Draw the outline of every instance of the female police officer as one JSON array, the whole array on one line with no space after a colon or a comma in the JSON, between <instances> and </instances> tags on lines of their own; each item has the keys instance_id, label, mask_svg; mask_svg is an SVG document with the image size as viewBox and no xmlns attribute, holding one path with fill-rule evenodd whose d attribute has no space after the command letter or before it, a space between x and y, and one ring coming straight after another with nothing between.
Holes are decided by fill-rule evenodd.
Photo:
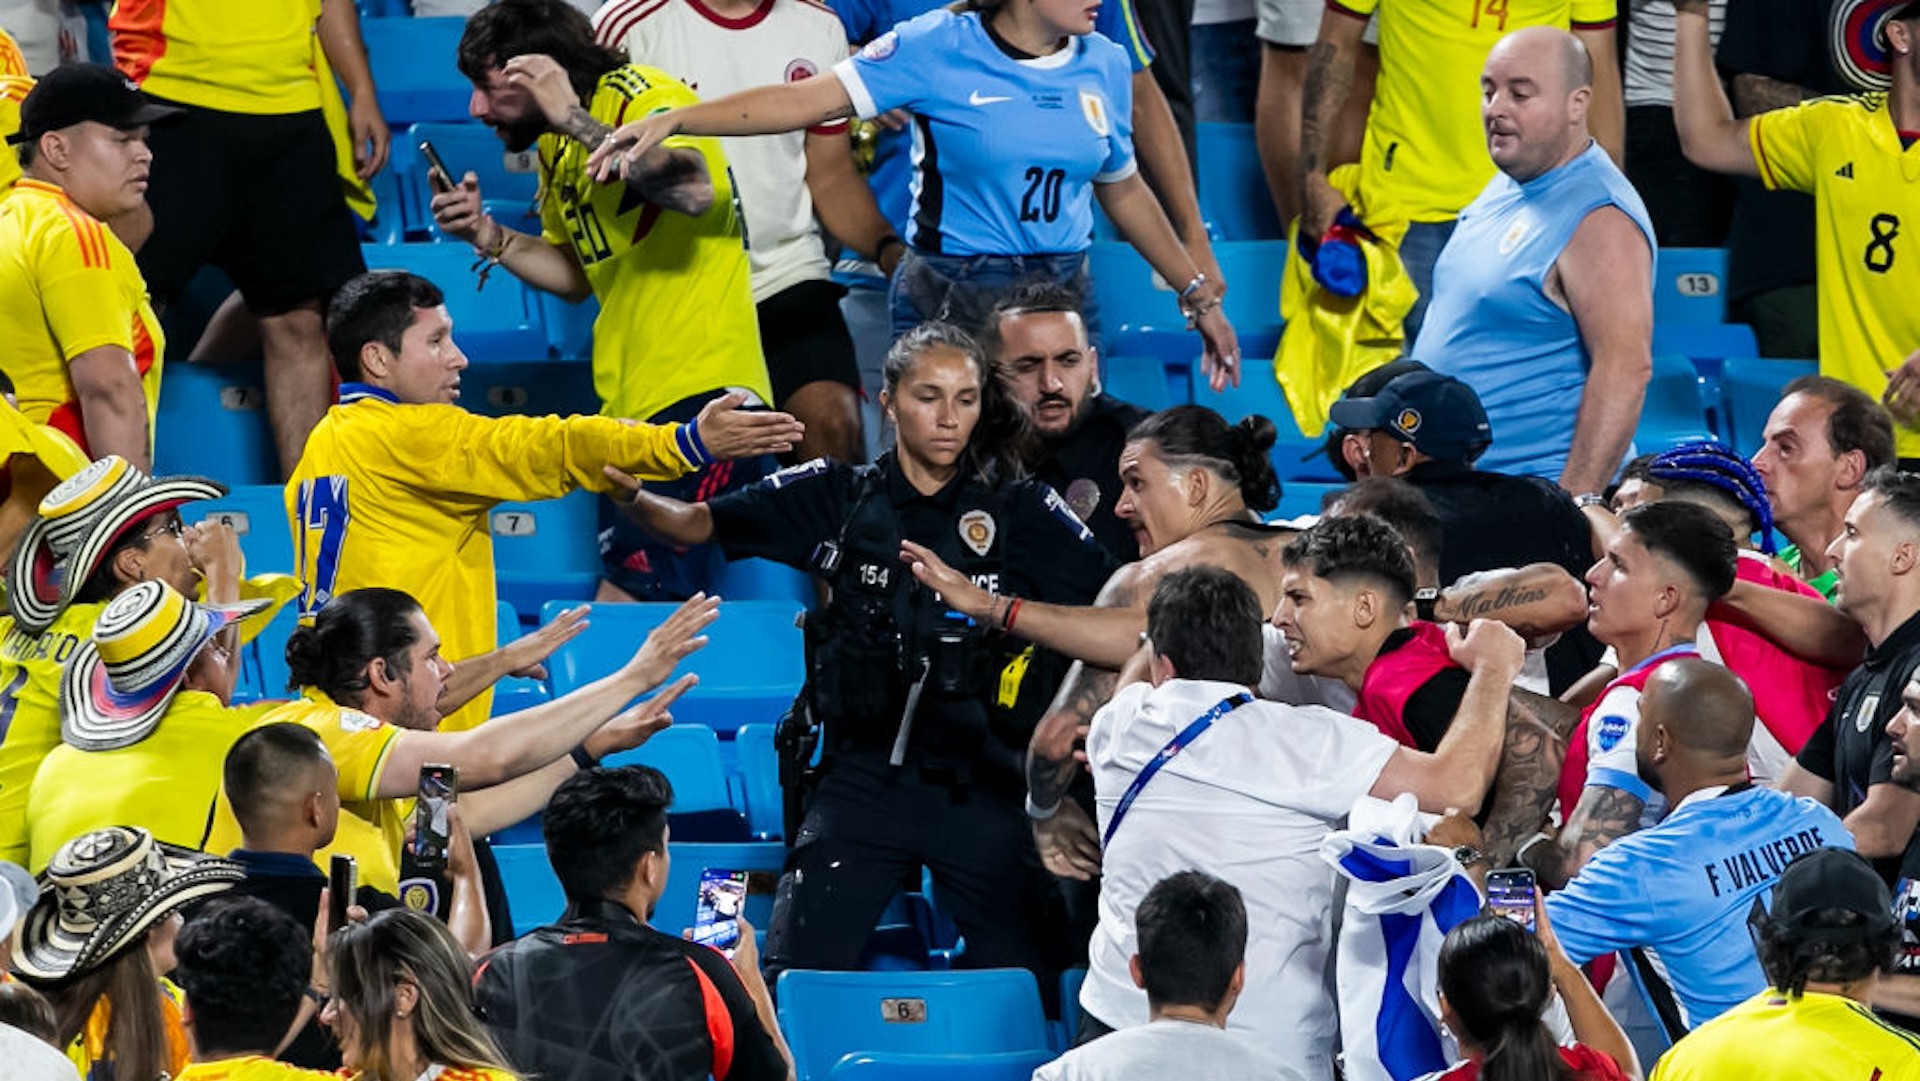
<instances>
[{"instance_id":1,"label":"female police officer","mask_svg":"<svg viewBox=\"0 0 1920 1081\"><path fill-rule=\"evenodd\" d=\"M704 504L688 504L635 489L631 513L642 527L673 543L719 543L730 558L760 556L808 571L831 588L825 610L808 617L808 705L822 728L824 770L802 823L779 890L767 946L767 967L843 969L855 966L875 921L906 875L928 866L967 943L966 962L978 966L1040 966L1034 897L1051 886L1039 870L1022 811L1022 756L1029 734L1009 712L1026 666L1021 647L1000 633L1018 618L1013 596L1077 605L1091 601L1113 564L1056 492L1031 479L1012 479L1026 422L966 333L929 322L896 341L886 360L881 406L896 431L895 449L870 467L815 460ZM957 614L909 573L899 558L903 539L924 545L979 585L1007 598L982 621Z\"/></svg>"}]
</instances>

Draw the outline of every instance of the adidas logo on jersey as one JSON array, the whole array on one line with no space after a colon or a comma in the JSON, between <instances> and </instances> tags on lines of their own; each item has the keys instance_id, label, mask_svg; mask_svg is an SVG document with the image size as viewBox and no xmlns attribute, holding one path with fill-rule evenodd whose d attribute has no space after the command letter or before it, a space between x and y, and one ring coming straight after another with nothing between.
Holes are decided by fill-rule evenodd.
<instances>
[{"instance_id":1,"label":"adidas logo on jersey","mask_svg":"<svg viewBox=\"0 0 1920 1081\"><path fill-rule=\"evenodd\" d=\"M1853 162L1848 162L1833 173L1837 177L1847 179L1853 179L1854 175Z\"/></svg>"}]
</instances>

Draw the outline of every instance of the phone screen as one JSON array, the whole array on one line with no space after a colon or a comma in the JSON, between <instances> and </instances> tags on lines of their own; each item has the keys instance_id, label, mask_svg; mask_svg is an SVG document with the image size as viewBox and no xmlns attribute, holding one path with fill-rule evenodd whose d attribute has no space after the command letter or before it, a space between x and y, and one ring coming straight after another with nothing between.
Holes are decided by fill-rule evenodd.
<instances>
[{"instance_id":1,"label":"phone screen","mask_svg":"<svg viewBox=\"0 0 1920 1081\"><path fill-rule=\"evenodd\" d=\"M421 767L415 811L415 833L414 852L416 864L425 870L438 870L445 867L450 834L448 815L450 805L457 800L458 774L454 766L443 764L426 764Z\"/></svg>"},{"instance_id":2,"label":"phone screen","mask_svg":"<svg viewBox=\"0 0 1920 1081\"><path fill-rule=\"evenodd\" d=\"M352 855L336 854L331 857L329 880L329 928L336 931L348 922L347 911L357 892L357 863Z\"/></svg>"},{"instance_id":3,"label":"phone screen","mask_svg":"<svg viewBox=\"0 0 1920 1081\"><path fill-rule=\"evenodd\" d=\"M747 894L748 873L735 871L704 869L700 880L695 923L692 936L694 942L716 948L732 958L740 936L739 918L743 911Z\"/></svg>"},{"instance_id":4,"label":"phone screen","mask_svg":"<svg viewBox=\"0 0 1920 1081\"><path fill-rule=\"evenodd\" d=\"M1535 931L1535 878L1532 871L1523 868L1490 872L1487 877L1488 906L1496 912L1520 923L1530 931Z\"/></svg>"}]
</instances>

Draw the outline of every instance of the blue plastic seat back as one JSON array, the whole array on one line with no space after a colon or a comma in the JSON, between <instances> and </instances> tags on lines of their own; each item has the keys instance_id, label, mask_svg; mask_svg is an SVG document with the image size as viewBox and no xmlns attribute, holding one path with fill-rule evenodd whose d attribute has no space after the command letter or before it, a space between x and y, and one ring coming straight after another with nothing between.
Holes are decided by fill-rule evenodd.
<instances>
[{"instance_id":1,"label":"blue plastic seat back","mask_svg":"<svg viewBox=\"0 0 1920 1081\"><path fill-rule=\"evenodd\" d=\"M1087 253L1093 290L1098 303L1103 335L1110 344L1122 332L1144 329L1181 329L1184 324L1177 305L1175 287L1158 280L1143 258L1127 242L1114 240L1092 242Z\"/></svg>"},{"instance_id":2,"label":"blue plastic seat back","mask_svg":"<svg viewBox=\"0 0 1920 1081\"><path fill-rule=\"evenodd\" d=\"M790 601L804 607L814 605L816 595L811 579L804 573L779 563L758 558L725 561L713 588L718 595L729 600L751 600Z\"/></svg>"},{"instance_id":3,"label":"blue plastic seat back","mask_svg":"<svg viewBox=\"0 0 1920 1081\"><path fill-rule=\"evenodd\" d=\"M557 500L500 504L490 513L489 524L493 534L497 595L524 618L537 618L543 625L567 608L591 599L599 581L597 495L586 491L577 491ZM555 683L556 693L565 693L575 685L562 689ZM554 662L547 661L550 672Z\"/></svg>"},{"instance_id":4,"label":"blue plastic seat back","mask_svg":"<svg viewBox=\"0 0 1920 1081\"><path fill-rule=\"evenodd\" d=\"M935 1055L978 1055L1011 1052L1051 1053L1051 1046L1034 975L1022 968L918 972L831 972L787 970L778 982L779 1020L794 1055L799 1081L818 1081L830 1077L843 1056L860 1052Z\"/></svg>"},{"instance_id":5,"label":"blue plastic seat back","mask_svg":"<svg viewBox=\"0 0 1920 1081\"><path fill-rule=\"evenodd\" d=\"M154 470L156 475L187 474L213 477L230 485L272 485L281 474L266 407L262 371L257 361L221 367L174 362L165 367L156 425ZM286 534L283 512L281 534Z\"/></svg>"},{"instance_id":6,"label":"blue plastic seat back","mask_svg":"<svg viewBox=\"0 0 1920 1081\"><path fill-rule=\"evenodd\" d=\"M786 709L804 681L804 657L800 630L794 621L801 608L791 601L741 601L724 601L718 619L707 629L708 645L682 663L681 670L699 673L701 683L673 705L675 719L709 725L718 733L730 734L744 724L775 722ZM590 628L558 651L548 662L554 692L561 695L612 672L641 646L648 631L670 617L676 604L595 604L589 619ZM543 624L558 614L560 606L551 602L543 612Z\"/></svg>"},{"instance_id":7,"label":"blue plastic seat back","mask_svg":"<svg viewBox=\"0 0 1920 1081\"><path fill-rule=\"evenodd\" d=\"M460 121L469 119L469 105L474 88L455 66L457 47L466 22L460 17L422 18L404 16L363 19L361 27L382 112L389 125L397 127L423 121Z\"/></svg>"},{"instance_id":8,"label":"blue plastic seat back","mask_svg":"<svg viewBox=\"0 0 1920 1081\"><path fill-rule=\"evenodd\" d=\"M1107 354L1101 357L1103 370L1102 389L1108 394L1147 410L1158 411L1175 404L1169 385L1166 369L1156 356L1135 354L1124 355Z\"/></svg>"},{"instance_id":9,"label":"blue plastic seat back","mask_svg":"<svg viewBox=\"0 0 1920 1081\"><path fill-rule=\"evenodd\" d=\"M848 1055L835 1064L829 1075L830 1081L1028 1081L1036 1069L1055 1058L1054 1052L1033 1050L983 1054L925 1055L862 1052Z\"/></svg>"},{"instance_id":10,"label":"blue plastic seat back","mask_svg":"<svg viewBox=\"0 0 1920 1081\"><path fill-rule=\"evenodd\" d=\"M1656 353L1653 358L1653 373L1635 435L1635 447L1642 453L1656 453L1681 443L1715 438L1704 409L1702 380L1693 362L1684 356Z\"/></svg>"},{"instance_id":11,"label":"blue plastic seat back","mask_svg":"<svg viewBox=\"0 0 1920 1081\"><path fill-rule=\"evenodd\" d=\"M1218 243L1213 248L1230 289L1223 301L1225 312L1241 340L1243 354L1271 359L1274 350L1253 348L1270 336L1276 341L1284 323L1280 310L1280 289L1288 246L1281 240L1244 240ZM1199 337L1193 335L1196 353L1200 346Z\"/></svg>"},{"instance_id":12,"label":"blue plastic seat back","mask_svg":"<svg viewBox=\"0 0 1920 1081\"><path fill-rule=\"evenodd\" d=\"M1751 456L1760 449L1768 416L1780 399L1783 388L1795 379L1819 373L1817 362L1754 357L1729 357L1722 367L1720 383L1727 426L1725 434L1730 445L1742 454Z\"/></svg>"},{"instance_id":13,"label":"blue plastic seat back","mask_svg":"<svg viewBox=\"0 0 1920 1081\"><path fill-rule=\"evenodd\" d=\"M1060 982L1061 1037L1057 1046L1063 1052L1071 1047L1077 1035L1081 1019L1080 993L1088 973L1085 967L1074 967L1062 972Z\"/></svg>"},{"instance_id":14,"label":"blue plastic seat back","mask_svg":"<svg viewBox=\"0 0 1920 1081\"><path fill-rule=\"evenodd\" d=\"M1279 218L1258 152L1252 123L1201 122L1195 126L1200 210L1208 226L1219 239L1227 241L1285 239L1285 226Z\"/></svg>"},{"instance_id":15,"label":"blue plastic seat back","mask_svg":"<svg viewBox=\"0 0 1920 1081\"><path fill-rule=\"evenodd\" d=\"M750 827L756 835L766 838L779 838L784 830L784 804L779 779L779 765L775 742L776 725L772 724L750 724L740 727L735 736L735 749L739 768L738 775L742 791L739 803L744 806Z\"/></svg>"},{"instance_id":16,"label":"blue plastic seat back","mask_svg":"<svg viewBox=\"0 0 1920 1081\"><path fill-rule=\"evenodd\" d=\"M661 771L672 785L674 797L670 810L675 813L684 813L732 809L732 804L718 740L713 730L702 725L677 723L656 733L638 748L608 756L602 765L613 767L638 763Z\"/></svg>"},{"instance_id":17,"label":"blue plastic seat back","mask_svg":"<svg viewBox=\"0 0 1920 1081\"><path fill-rule=\"evenodd\" d=\"M1654 289L1654 312L1656 323L1706 325L1725 323L1726 310L1724 285L1726 276L1727 254L1725 249L1663 248L1656 255Z\"/></svg>"},{"instance_id":18,"label":"blue plastic seat back","mask_svg":"<svg viewBox=\"0 0 1920 1081\"><path fill-rule=\"evenodd\" d=\"M720 844L675 842L670 845L670 863L667 884L650 921L651 925L664 933L678 935L693 926L697 910L700 880L704 871L757 873L776 877L784 870L787 848L779 842L755 842ZM771 895L750 887L745 910L745 917L760 931L767 930L771 922Z\"/></svg>"},{"instance_id":19,"label":"blue plastic seat back","mask_svg":"<svg viewBox=\"0 0 1920 1081\"><path fill-rule=\"evenodd\" d=\"M470 247L464 244L412 243L393 245L361 245L368 270L404 270L430 280L441 289L453 324L455 341L473 364L539 360L548 357L547 335L531 290L510 274L493 272L482 285L473 267L476 259Z\"/></svg>"},{"instance_id":20,"label":"blue plastic seat back","mask_svg":"<svg viewBox=\"0 0 1920 1081\"><path fill-rule=\"evenodd\" d=\"M1327 497L1344 491L1346 485L1339 483L1288 480L1282 482L1282 494L1278 507L1266 516L1269 521L1289 520L1309 515L1320 516Z\"/></svg>"},{"instance_id":21,"label":"blue plastic seat back","mask_svg":"<svg viewBox=\"0 0 1920 1081\"><path fill-rule=\"evenodd\" d=\"M517 938L540 926L556 921L565 909L565 896L548 858L544 844L539 842L537 834L527 843L494 843L492 850L508 900L513 923L513 933Z\"/></svg>"}]
</instances>

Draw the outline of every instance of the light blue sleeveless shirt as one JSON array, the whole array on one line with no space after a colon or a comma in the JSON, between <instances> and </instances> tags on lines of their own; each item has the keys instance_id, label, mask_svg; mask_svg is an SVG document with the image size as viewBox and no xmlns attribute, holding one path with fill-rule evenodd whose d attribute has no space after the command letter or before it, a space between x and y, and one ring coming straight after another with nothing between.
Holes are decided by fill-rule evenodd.
<instances>
[{"instance_id":1,"label":"light blue sleeveless shirt","mask_svg":"<svg viewBox=\"0 0 1920 1081\"><path fill-rule=\"evenodd\" d=\"M1630 216L1646 236L1651 260L1656 243L1650 219L1640 196L1597 143L1564 165L1523 184L1500 172L1461 214L1456 229L1436 264L1434 294L1412 354L1435 370L1462 380L1479 394L1491 425L1492 443L1476 468L1558 480L1570 452L1575 422L1591 361L1572 315L1546 295L1545 280L1582 221L1594 210L1611 204Z\"/></svg>"}]
</instances>

